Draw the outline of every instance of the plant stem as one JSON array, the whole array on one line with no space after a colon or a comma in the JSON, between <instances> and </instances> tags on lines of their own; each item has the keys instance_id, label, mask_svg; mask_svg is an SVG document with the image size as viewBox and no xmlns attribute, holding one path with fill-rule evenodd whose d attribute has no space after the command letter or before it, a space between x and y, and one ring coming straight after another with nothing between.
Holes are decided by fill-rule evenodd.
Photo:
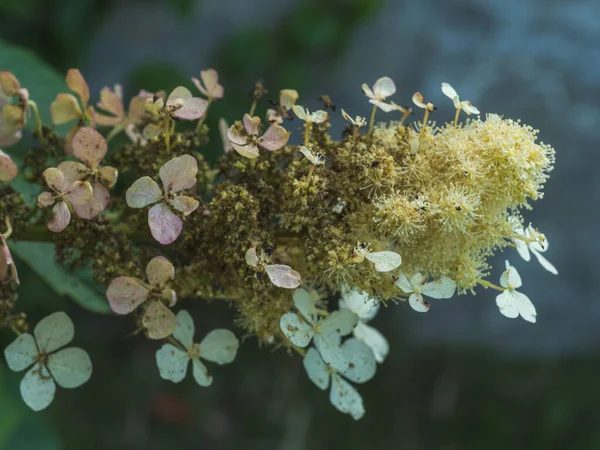
<instances>
[{"instance_id":1,"label":"plant stem","mask_svg":"<svg viewBox=\"0 0 600 450\"><path fill-rule=\"evenodd\" d=\"M306 122L305 126L304 139L304 146L308 148L309 140L311 124L310 122Z\"/></svg>"},{"instance_id":2,"label":"plant stem","mask_svg":"<svg viewBox=\"0 0 600 450\"><path fill-rule=\"evenodd\" d=\"M258 102L258 98L255 98L252 104L250 109L249 114L251 117L253 116Z\"/></svg>"},{"instance_id":3,"label":"plant stem","mask_svg":"<svg viewBox=\"0 0 600 450\"><path fill-rule=\"evenodd\" d=\"M28 103L32 110L33 110L36 121L36 125L38 136L42 145L45 145L45 139L43 133L42 123L41 119L37 105L33 100L29 100Z\"/></svg>"},{"instance_id":4,"label":"plant stem","mask_svg":"<svg viewBox=\"0 0 600 450\"><path fill-rule=\"evenodd\" d=\"M460 113L461 109L462 108L457 108L454 121L454 127L456 127L458 123Z\"/></svg>"},{"instance_id":5,"label":"plant stem","mask_svg":"<svg viewBox=\"0 0 600 450\"><path fill-rule=\"evenodd\" d=\"M504 293L505 289L488 281L484 280L480 280L478 283L484 287L487 288L491 288Z\"/></svg>"},{"instance_id":6,"label":"plant stem","mask_svg":"<svg viewBox=\"0 0 600 450\"><path fill-rule=\"evenodd\" d=\"M171 132L170 125L170 117L166 114L164 121L164 140L167 151L170 151L170 136Z\"/></svg>"},{"instance_id":7,"label":"plant stem","mask_svg":"<svg viewBox=\"0 0 600 450\"><path fill-rule=\"evenodd\" d=\"M369 124L369 130L371 130L373 126L375 121L375 117L377 109L377 105L373 105L372 113L371 114Z\"/></svg>"}]
</instances>

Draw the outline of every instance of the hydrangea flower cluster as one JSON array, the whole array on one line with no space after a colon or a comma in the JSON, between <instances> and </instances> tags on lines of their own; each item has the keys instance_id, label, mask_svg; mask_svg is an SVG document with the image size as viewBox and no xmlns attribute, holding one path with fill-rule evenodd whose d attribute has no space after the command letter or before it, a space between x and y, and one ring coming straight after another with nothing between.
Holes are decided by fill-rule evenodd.
<instances>
[{"instance_id":1,"label":"hydrangea flower cluster","mask_svg":"<svg viewBox=\"0 0 600 450\"><path fill-rule=\"evenodd\" d=\"M96 281L105 286L108 307L148 339L159 341L155 358L161 378L177 383L184 379L191 361L193 378L202 387L214 383L204 361L225 365L234 361L240 345L233 331L214 329L196 343L193 317L179 305L184 301L231 300L241 331L267 345L278 345L299 354L309 379L321 390L328 390L333 407L359 420L367 409L355 385L369 381L394 347L373 324L382 304L407 303L406 311L428 312L431 299L442 300L484 288L498 290L496 304L503 316L536 322L536 307L521 290L523 283L516 268L508 261L497 285L487 279L491 273L488 257L510 246L527 262L533 255L550 274L559 273L545 256L549 240L535 226L527 225L521 212L543 196L543 188L554 163L554 149L538 141L536 129L491 113L485 116L446 82L440 86L456 111L453 121L439 125L429 119L439 108L417 91L411 98L415 108L424 114L411 123L412 108L395 103L396 85L389 76L362 87L371 119L340 112L348 124L338 140L330 132L330 115L337 111L329 96L323 96L324 110L308 110L295 89L282 89L275 101L263 102L268 91L258 82L247 113L232 122L218 119L223 152L214 168L204 160L202 145L211 144L205 122L211 105L226 98L215 69L204 70L186 86L153 93L142 90L126 104L120 85L102 88L94 108L90 89L78 69L69 69L66 79L70 93L59 93L49 107L54 124L74 124L64 138L41 120L37 105L14 75L0 71L0 175L0 223L4 224L0 238L0 325L14 330L19 336L4 350L8 365L15 372L30 368L20 385L23 399L34 411L48 407L57 387L74 388L86 383L93 371L89 356L79 348L62 348L73 339L73 324L63 312L45 317L29 335L25 318L12 312L20 280L10 250L12 238L53 241L60 262L92 268ZM30 151L22 168L9 148L19 141L28 122L33 122L40 147ZM37 197L37 208L9 184L18 177L48 188ZM299 128L302 145L291 145L288 138ZM122 132L130 142L111 146L112 139ZM393 118L388 122L375 122L377 111Z\"/></svg>"}]
</instances>

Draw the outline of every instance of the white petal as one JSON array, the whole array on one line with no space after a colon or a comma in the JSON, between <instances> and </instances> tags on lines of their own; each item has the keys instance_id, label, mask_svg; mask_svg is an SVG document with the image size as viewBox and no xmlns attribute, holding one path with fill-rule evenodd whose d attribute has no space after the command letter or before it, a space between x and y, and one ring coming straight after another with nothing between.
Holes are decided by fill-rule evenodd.
<instances>
[{"instance_id":1,"label":"white petal","mask_svg":"<svg viewBox=\"0 0 600 450\"><path fill-rule=\"evenodd\" d=\"M59 386L70 389L79 387L88 381L92 374L92 363L87 352L80 348L70 347L49 355L47 366L54 379Z\"/></svg>"},{"instance_id":2,"label":"white petal","mask_svg":"<svg viewBox=\"0 0 600 450\"><path fill-rule=\"evenodd\" d=\"M390 112L395 110L396 108L395 106L385 102L379 100L373 99L372 99L368 101L370 102L370 103L375 105L383 111L386 112Z\"/></svg>"},{"instance_id":3,"label":"white petal","mask_svg":"<svg viewBox=\"0 0 600 450\"><path fill-rule=\"evenodd\" d=\"M222 329L215 329L207 334L200 344L200 357L207 360L221 365L230 363L235 359L239 346L239 342L236 336L230 330Z\"/></svg>"},{"instance_id":4,"label":"white petal","mask_svg":"<svg viewBox=\"0 0 600 450\"><path fill-rule=\"evenodd\" d=\"M515 318L519 316L519 311L516 304L517 300L514 295L514 291L507 290L499 294L496 298L496 303L501 313L505 316L509 318Z\"/></svg>"},{"instance_id":5,"label":"white petal","mask_svg":"<svg viewBox=\"0 0 600 450\"><path fill-rule=\"evenodd\" d=\"M375 95L379 98L386 98L392 95L396 92L396 87L394 81L389 77L380 77L375 83L373 87L373 91Z\"/></svg>"},{"instance_id":6,"label":"white petal","mask_svg":"<svg viewBox=\"0 0 600 450\"><path fill-rule=\"evenodd\" d=\"M33 364L38 353L34 338L31 334L25 333L19 336L10 344L4 350L5 357L9 368L16 372L20 372Z\"/></svg>"},{"instance_id":7,"label":"white petal","mask_svg":"<svg viewBox=\"0 0 600 450\"><path fill-rule=\"evenodd\" d=\"M544 269L555 275L559 275L557 270L552 263L551 263L538 251L532 248L531 250L532 252Z\"/></svg>"},{"instance_id":8,"label":"white petal","mask_svg":"<svg viewBox=\"0 0 600 450\"><path fill-rule=\"evenodd\" d=\"M190 359L187 353L171 344L164 344L156 353L156 361L161 378L177 383L181 381L185 378Z\"/></svg>"},{"instance_id":9,"label":"white petal","mask_svg":"<svg viewBox=\"0 0 600 450\"><path fill-rule=\"evenodd\" d=\"M73 339L74 333L74 327L70 318L63 312L58 312L50 315L41 320L36 326L34 330L34 335L39 349L49 353L54 351L66 345Z\"/></svg>"},{"instance_id":10,"label":"white petal","mask_svg":"<svg viewBox=\"0 0 600 450\"><path fill-rule=\"evenodd\" d=\"M293 297L295 306L302 315L308 322L313 324L317 321L318 315L316 306L317 298L313 294L306 290L301 288L299 288L294 291Z\"/></svg>"},{"instance_id":11,"label":"white petal","mask_svg":"<svg viewBox=\"0 0 600 450\"><path fill-rule=\"evenodd\" d=\"M424 299L422 295L420 294L412 293L409 298L409 303L412 308L416 311L419 312L426 312L429 310L430 306Z\"/></svg>"},{"instance_id":12,"label":"white petal","mask_svg":"<svg viewBox=\"0 0 600 450\"><path fill-rule=\"evenodd\" d=\"M469 115L473 114L478 115L480 114L480 111L468 101L464 101L466 102L461 102L462 108L465 112Z\"/></svg>"},{"instance_id":13,"label":"white petal","mask_svg":"<svg viewBox=\"0 0 600 450\"><path fill-rule=\"evenodd\" d=\"M342 308L340 310L332 312L329 316L318 324L323 336L327 336L331 334L335 334L341 337L350 334L358 323L358 316L350 310L346 308Z\"/></svg>"},{"instance_id":14,"label":"white petal","mask_svg":"<svg viewBox=\"0 0 600 450\"><path fill-rule=\"evenodd\" d=\"M345 341L342 346L342 350L349 363L348 369L342 373L347 378L356 383L364 383L370 380L375 375L377 364L372 351L362 340L352 338Z\"/></svg>"},{"instance_id":15,"label":"white petal","mask_svg":"<svg viewBox=\"0 0 600 450\"><path fill-rule=\"evenodd\" d=\"M307 121L308 119L307 113L303 107L298 105L293 105L292 108L293 111L300 120Z\"/></svg>"},{"instance_id":16,"label":"white petal","mask_svg":"<svg viewBox=\"0 0 600 450\"><path fill-rule=\"evenodd\" d=\"M344 371L348 369L349 363L340 346L341 338L339 335L333 334L326 336L319 334L315 334L313 343L319 352L323 360L329 365L335 369L340 371Z\"/></svg>"},{"instance_id":17,"label":"white petal","mask_svg":"<svg viewBox=\"0 0 600 450\"><path fill-rule=\"evenodd\" d=\"M451 298L454 294L456 287L455 281L447 277L442 277L438 280L434 281L425 284L422 291L423 295L428 296L432 298L438 299L442 299Z\"/></svg>"},{"instance_id":18,"label":"white petal","mask_svg":"<svg viewBox=\"0 0 600 450\"><path fill-rule=\"evenodd\" d=\"M414 292L414 289L412 285L409 280L404 273L401 273L395 283L396 286L404 292L404 293L409 294Z\"/></svg>"},{"instance_id":19,"label":"white petal","mask_svg":"<svg viewBox=\"0 0 600 450\"><path fill-rule=\"evenodd\" d=\"M252 267L256 267L258 265L259 261L258 255L255 247L250 247L252 248L248 249L245 255L245 260L248 265Z\"/></svg>"},{"instance_id":20,"label":"white petal","mask_svg":"<svg viewBox=\"0 0 600 450\"><path fill-rule=\"evenodd\" d=\"M383 363L389 352L389 344L386 338L375 328L368 325L361 321L360 320L353 332L354 336L362 341L371 348L375 358L378 363Z\"/></svg>"},{"instance_id":21,"label":"white petal","mask_svg":"<svg viewBox=\"0 0 600 450\"><path fill-rule=\"evenodd\" d=\"M453 99L458 96L458 95L455 89L448 83L443 82L441 85L442 92L448 97L451 99Z\"/></svg>"},{"instance_id":22,"label":"white petal","mask_svg":"<svg viewBox=\"0 0 600 450\"><path fill-rule=\"evenodd\" d=\"M199 359L195 359L192 361L193 365L193 375L195 380L200 386L204 387L211 386L213 379L211 375L209 375L206 367Z\"/></svg>"},{"instance_id":23,"label":"white petal","mask_svg":"<svg viewBox=\"0 0 600 450\"><path fill-rule=\"evenodd\" d=\"M177 323L176 327L173 333L173 337L178 341L186 348L190 348L193 344L193 339L195 332L195 327L194 322L189 312L185 310L181 310L176 314Z\"/></svg>"},{"instance_id":24,"label":"white petal","mask_svg":"<svg viewBox=\"0 0 600 450\"><path fill-rule=\"evenodd\" d=\"M400 266L402 260L400 255L394 252L390 251L383 251L379 252L367 253L366 258L370 261L375 264L376 271L381 272L388 272L393 270Z\"/></svg>"},{"instance_id":25,"label":"white petal","mask_svg":"<svg viewBox=\"0 0 600 450\"><path fill-rule=\"evenodd\" d=\"M526 261L530 261L531 258L528 245L523 241L519 239L514 239L513 241L516 247L516 249L521 258Z\"/></svg>"},{"instance_id":26,"label":"white petal","mask_svg":"<svg viewBox=\"0 0 600 450\"><path fill-rule=\"evenodd\" d=\"M528 322L535 323L537 314L535 307L529 298L525 294L515 291L514 295L517 301L517 307L520 315Z\"/></svg>"},{"instance_id":27,"label":"white petal","mask_svg":"<svg viewBox=\"0 0 600 450\"><path fill-rule=\"evenodd\" d=\"M341 412L349 414L356 420L358 420L364 416L365 411L362 398L355 388L346 381L342 379L339 375L335 374L332 377L332 385L330 393L330 401L334 407Z\"/></svg>"},{"instance_id":28,"label":"white petal","mask_svg":"<svg viewBox=\"0 0 600 450\"><path fill-rule=\"evenodd\" d=\"M351 288L346 285L342 285L341 290L340 308L346 308L357 314L360 320L368 321L375 317L380 308L380 304L376 299L370 298L368 294L356 288Z\"/></svg>"},{"instance_id":29,"label":"white petal","mask_svg":"<svg viewBox=\"0 0 600 450\"><path fill-rule=\"evenodd\" d=\"M313 123L318 124L325 122L328 118L328 114L327 112L322 110L318 110L318 111L313 112L310 117L310 121Z\"/></svg>"},{"instance_id":30,"label":"white petal","mask_svg":"<svg viewBox=\"0 0 600 450\"><path fill-rule=\"evenodd\" d=\"M366 96L371 99L375 99L375 95L369 86L365 83L363 83L361 87Z\"/></svg>"},{"instance_id":31,"label":"white petal","mask_svg":"<svg viewBox=\"0 0 600 450\"><path fill-rule=\"evenodd\" d=\"M285 313L280 320L280 327L285 336L295 345L302 347L306 347L310 342L314 336L314 332L311 325L300 319L296 313Z\"/></svg>"},{"instance_id":32,"label":"white petal","mask_svg":"<svg viewBox=\"0 0 600 450\"><path fill-rule=\"evenodd\" d=\"M518 288L522 286L522 281L520 276L516 268L512 266L506 260L506 269L501 276L500 281L501 286L506 288L510 287L514 288Z\"/></svg>"},{"instance_id":33,"label":"white petal","mask_svg":"<svg viewBox=\"0 0 600 450\"><path fill-rule=\"evenodd\" d=\"M275 286L288 289L293 289L297 288L300 284L301 280L300 274L292 269L286 265L274 264L276 265L266 265L266 271L268 276L271 281Z\"/></svg>"},{"instance_id":34,"label":"white petal","mask_svg":"<svg viewBox=\"0 0 600 450\"><path fill-rule=\"evenodd\" d=\"M320 356L317 350L311 347L308 350L303 360L303 364L309 378L316 386L322 390L326 390L329 385L330 374L326 365Z\"/></svg>"},{"instance_id":35,"label":"white petal","mask_svg":"<svg viewBox=\"0 0 600 450\"><path fill-rule=\"evenodd\" d=\"M44 366L38 363L27 372L20 384L20 390L23 400L32 410L37 411L43 410L50 405L54 398L56 387L55 383L48 371Z\"/></svg>"}]
</instances>

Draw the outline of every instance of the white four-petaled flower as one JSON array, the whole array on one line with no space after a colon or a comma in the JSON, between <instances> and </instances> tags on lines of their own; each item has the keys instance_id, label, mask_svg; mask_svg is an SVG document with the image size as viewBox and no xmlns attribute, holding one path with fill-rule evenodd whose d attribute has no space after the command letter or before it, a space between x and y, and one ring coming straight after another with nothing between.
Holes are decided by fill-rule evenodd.
<instances>
[{"instance_id":1,"label":"white four-petaled flower","mask_svg":"<svg viewBox=\"0 0 600 450\"><path fill-rule=\"evenodd\" d=\"M496 303L501 313L508 318L515 318L520 316L528 322L535 323L537 314L535 307L529 298L524 294L515 290L522 286L522 280L517 270L506 261L506 269L500 277L500 284L505 290L496 297Z\"/></svg>"},{"instance_id":2,"label":"white four-petaled flower","mask_svg":"<svg viewBox=\"0 0 600 450\"><path fill-rule=\"evenodd\" d=\"M476 107L472 105L470 101L460 101L460 97L454 88L448 83L443 82L441 85L442 92L448 97L452 100L454 105L457 110L464 110L467 115L475 114L479 116L480 112Z\"/></svg>"},{"instance_id":3,"label":"white four-petaled flower","mask_svg":"<svg viewBox=\"0 0 600 450\"><path fill-rule=\"evenodd\" d=\"M372 351L377 362L382 363L389 352L389 345L387 339L375 328L366 323L375 317L379 310L380 304L377 300L370 297L367 293L355 288L351 288L346 285L342 285L341 290L341 298L339 302L340 308L346 308L357 314L359 319L357 324L353 331L353 335L358 339L364 342Z\"/></svg>"},{"instance_id":4,"label":"white four-petaled flower","mask_svg":"<svg viewBox=\"0 0 600 450\"><path fill-rule=\"evenodd\" d=\"M200 359L204 359L221 365L231 363L235 358L239 345L238 339L231 331L224 329L216 329L208 333L200 343L194 343L195 326L191 316L186 310L181 310L177 315L177 325L173 333L173 338L180 344L181 348L170 343L164 344L156 353L156 359L160 375L164 379L177 383L183 380L187 373L190 360L193 366L193 377L199 385L205 387L211 385L213 378L209 375L206 367Z\"/></svg>"},{"instance_id":5,"label":"white four-petaled flower","mask_svg":"<svg viewBox=\"0 0 600 450\"><path fill-rule=\"evenodd\" d=\"M301 120L309 124L319 124L324 122L328 119L328 115L326 111L320 110L311 113L303 107L299 105L293 105L292 108L297 117Z\"/></svg>"},{"instance_id":6,"label":"white four-petaled flower","mask_svg":"<svg viewBox=\"0 0 600 450\"><path fill-rule=\"evenodd\" d=\"M366 96L370 99L369 102L375 105L385 112L390 112L396 109L394 105L385 102L385 100L396 92L396 85L390 77L380 77L375 83L371 89L366 83L362 83L362 89Z\"/></svg>"},{"instance_id":7,"label":"white four-petaled flower","mask_svg":"<svg viewBox=\"0 0 600 450\"><path fill-rule=\"evenodd\" d=\"M401 274L394 284L405 293L409 294L409 304L416 312L427 312L431 306L425 300L423 295L436 299L442 299L451 298L454 294L456 287L456 283L448 277L442 277L438 280L425 283L426 279L421 273L417 273L409 279L405 274Z\"/></svg>"},{"instance_id":8,"label":"white four-petaled flower","mask_svg":"<svg viewBox=\"0 0 600 450\"><path fill-rule=\"evenodd\" d=\"M516 222L513 228L515 233L526 238L530 243L518 238L512 239L520 256L526 261L530 261L531 257L530 252L533 253L536 258L543 268L555 275L559 274L557 270L541 253L548 251L549 244L544 234L533 228L531 224L525 229Z\"/></svg>"},{"instance_id":9,"label":"white four-petaled flower","mask_svg":"<svg viewBox=\"0 0 600 450\"><path fill-rule=\"evenodd\" d=\"M358 243L354 250L353 260L357 263L362 263L365 259L373 263L376 271L381 272L388 272L393 270L400 266L402 261L401 257L397 252L389 251L371 252L369 248L369 244L363 243Z\"/></svg>"}]
</instances>

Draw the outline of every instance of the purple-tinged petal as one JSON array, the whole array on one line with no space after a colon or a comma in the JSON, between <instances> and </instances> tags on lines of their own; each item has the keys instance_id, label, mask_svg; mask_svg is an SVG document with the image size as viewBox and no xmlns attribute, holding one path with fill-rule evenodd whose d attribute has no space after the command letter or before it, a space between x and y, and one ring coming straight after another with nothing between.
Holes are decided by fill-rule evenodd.
<instances>
[{"instance_id":1,"label":"purple-tinged petal","mask_svg":"<svg viewBox=\"0 0 600 450\"><path fill-rule=\"evenodd\" d=\"M67 227L70 222L71 218L71 214L67 204L63 200L54 206L52 211L53 215L47 225L50 230L57 233L61 232Z\"/></svg>"},{"instance_id":2,"label":"purple-tinged petal","mask_svg":"<svg viewBox=\"0 0 600 450\"><path fill-rule=\"evenodd\" d=\"M157 285L161 285L161 286L174 279L175 268L171 262L164 257L159 256L150 260L146 267L146 273L149 283L154 286Z\"/></svg>"},{"instance_id":3,"label":"purple-tinged petal","mask_svg":"<svg viewBox=\"0 0 600 450\"><path fill-rule=\"evenodd\" d=\"M75 181L68 188L65 193L67 198L75 210L76 212L85 205L92 200L93 194L93 190L92 186L89 182Z\"/></svg>"},{"instance_id":4,"label":"purple-tinged petal","mask_svg":"<svg viewBox=\"0 0 600 450\"><path fill-rule=\"evenodd\" d=\"M158 184L151 178L146 176L136 180L126 193L126 201L128 205L133 208L142 208L158 201L162 198L162 193Z\"/></svg>"},{"instance_id":5,"label":"purple-tinged petal","mask_svg":"<svg viewBox=\"0 0 600 450\"><path fill-rule=\"evenodd\" d=\"M37 203L38 207L43 208L51 206L55 203L56 199L55 194L47 191L45 191L40 194L37 198Z\"/></svg>"},{"instance_id":6,"label":"purple-tinged petal","mask_svg":"<svg viewBox=\"0 0 600 450\"><path fill-rule=\"evenodd\" d=\"M123 315L128 314L135 310L142 303L147 300L149 294L149 290L139 284L135 279L128 277L118 277L112 281L106 293L106 296L109 301L112 311L118 314Z\"/></svg>"},{"instance_id":7,"label":"purple-tinged petal","mask_svg":"<svg viewBox=\"0 0 600 450\"><path fill-rule=\"evenodd\" d=\"M243 124L246 131L249 135L254 136L258 136L260 129L261 119L257 116L252 117L246 113L243 117Z\"/></svg>"},{"instance_id":8,"label":"purple-tinged petal","mask_svg":"<svg viewBox=\"0 0 600 450\"><path fill-rule=\"evenodd\" d=\"M15 178L18 172L17 165L12 160L9 155L0 150L0 182L8 182Z\"/></svg>"},{"instance_id":9,"label":"purple-tinged petal","mask_svg":"<svg viewBox=\"0 0 600 450\"><path fill-rule=\"evenodd\" d=\"M148 337L152 339L163 339L171 335L174 331L177 324L177 320L175 314L160 301L153 301L147 308L144 314L142 321L148 332Z\"/></svg>"},{"instance_id":10,"label":"purple-tinged petal","mask_svg":"<svg viewBox=\"0 0 600 450\"><path fill-rule=\"evenodd\" d=\"M89 168L84 164L79 162L71 161L66 161L59 164L57 168L59 170L63 173L64 179L63 186L70 186L73 182L82 180L84 178L89 174Z\"/></svg>"},{"instance_id":11,"label":"purple-tinged petal","mask_svg":"<svg viewBox=\"0 0 600 450\"><path fill-rule=\"evenodd\" d=\"M198 170L197 160L193 157L189 155L183 155L169 161L162 166L159 171L159 175L161 179L166 192L179 192L194 187L196 183L196 177Z\"/></svg>"},{"instance_id":12,"label":"purple-tinged petal","mask_svg":"<svg viewBox=\"0 0 600 450\"><path fill-rule=\"evenodd\" d=\"M160 243L164 245L170 244L176 240L182 231L183 224L180 218L173 213L165 203L159 203L150 209L148 217L148 221L152 236Z\"/></svg>"},{"instance_id":13,"label":"purple-tinged petal","mask_svg":"<svg viewBox=\"0 0 600 450\"><path fill-rule=\"evenodd\" d=\"M279 149L286 145L289 135L285 128L275 124L272 124L266 131L260 139L260 146L270 151L274 151Z\"/></svg>"},{"instance_id":14,"label":"purple-tinged petal","mask_svg":"<svg viewBox=\"0 0 600 450\"><path fill-rule=\"evenodd\" d=\"M203 117L207 111L208 105L208 101L198 97L195 97L188 100L179 108L172 113L173 117L184 120L197 120Z\"/></svg>"},{"instance_id":15,"label":"purple-tinged petal","mask_svg":"<svg viewBox=\"0 0 600 450\"><path fill-rule=\"evenodd\" d=\"M90 127L83 127L77 131L73 138L71 145L74 156L79 159L91 168L96 168L105 156L108 150L108 144L102 135L97 131Z\"/></svg>"},{"instance_id":16,"label":"purple-tinged petal","mask_svg":"<svg viewBox=\"0 0 600 450\"><path fill-rule=\"evenodd\" d=\"M199 201L191 197L181 195L169 200L169 204L178 211L182 213L187 216L197 209L199 205Z\"/></svg>"},{"instance_id":17,"label":"purple-tinged petal","mask_svg":"<svg viewBox=\"0 0 600 450\"><path fill-rule=\"evenodd\" d=\"M110 199L110 195L106 187L94 180L90 184L93 192L91 197L81 202L78 202L71 200L71 193L68 197L73 207L74 212L81 218L88 220L97 216L106 209Z\"/></svg>"}]
</instances>

